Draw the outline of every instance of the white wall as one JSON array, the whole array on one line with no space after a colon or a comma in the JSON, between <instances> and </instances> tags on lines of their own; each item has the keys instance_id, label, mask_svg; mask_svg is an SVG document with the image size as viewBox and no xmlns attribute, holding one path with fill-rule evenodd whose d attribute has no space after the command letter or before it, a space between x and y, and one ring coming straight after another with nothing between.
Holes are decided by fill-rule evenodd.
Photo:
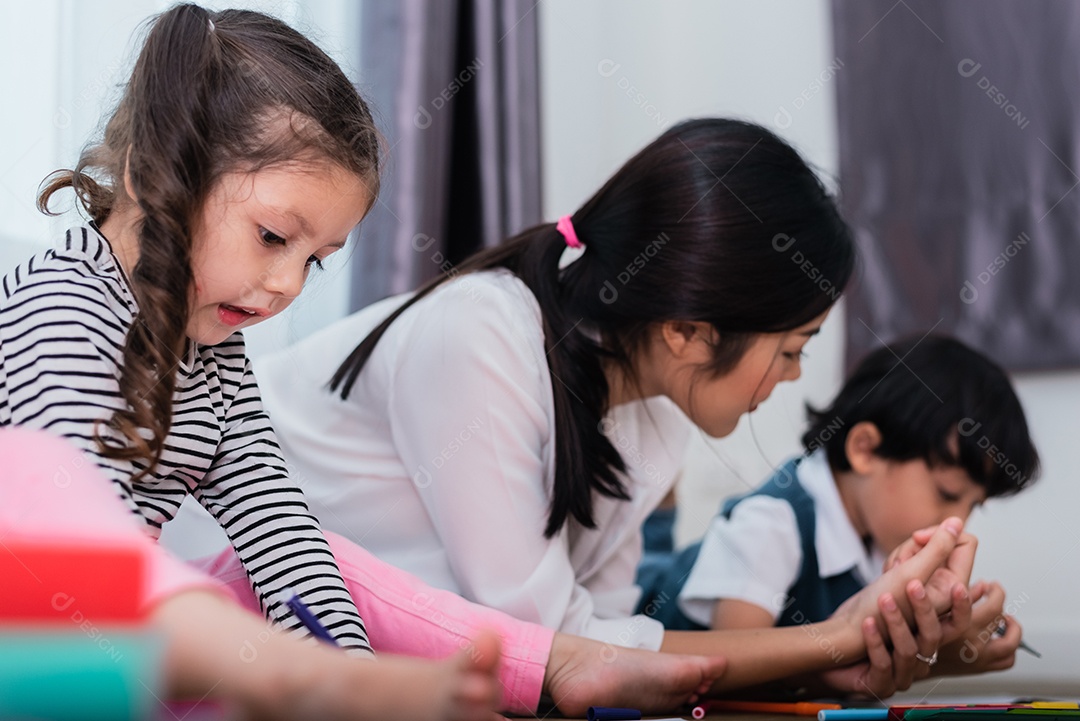
<instances>
[{"instance_id":1,"label":"white wall","mask_svg":"<svg viewBox=\"0 0 1080 721\"><path fill-rule=\"evenodd\" d=\"M688 117L709 114L748 118L769 127L798 147L817 166L833 176L837 167L834 75L845 70L833 53L828 0L593 0L547 0L540 4L546 216L551 219L574 210L629 156L673 123ZM1034 682L1080 685L1080 623L1072 609L1080 584L1075 572L1080 558L1080 533L1072 527L1072 510L1080 507L1080 485L1072 481L1070 449L1078 436L1074 417L1080 405L1080 372L1020 376L1015 380L1044 460L1044 480L1017 498L992 503L974 515L969 527L982 538L975 576L1002 581L1025 629L1025 640L1045 655L1040 661L1021 653L1015 670L959 684L951 682L936 688L937 694L972 687L997 694L1031 694ZM803 401L824 402L834 394L842 380L840 312L833 312L821 336L810 342L802 380L782 387L730 436L719 441L698 437L687 458L686 477L680 490L679 538L683 542L699 536L723 497L758 484L777 463L799 450Z\"/></svg>"},{"instance_id":2,"label":"white wall","mask_svg":"<svg viewBox=\"0 0 1080 721\"><path fill-rule=\"evenodd\" d=\"M66 227L81 221L74 211L50 220L34 207L38 184L55 169L73 167L83 146L103 129L104 119L119 99L120 84L126 80L138 49L142 21L175 3L164 0L96 0L92 3L69 0L48 0L41 2L12 1L4 4L4 22L0 24L0 96L6 99L6 111L0 117L0 216L0 274L56 241ZM244 7L272 13L314 38L355 80L358 56L359 4L343 0L203 0L202 4L213 9ZM305 292L288 311L246 333L250 351L256 356L296 340L344 315L347 310L349 249L332 257L322 275L313 275ZM71 208L71 192L58 194L55 208Z\"/></svg>"}]
</instances>

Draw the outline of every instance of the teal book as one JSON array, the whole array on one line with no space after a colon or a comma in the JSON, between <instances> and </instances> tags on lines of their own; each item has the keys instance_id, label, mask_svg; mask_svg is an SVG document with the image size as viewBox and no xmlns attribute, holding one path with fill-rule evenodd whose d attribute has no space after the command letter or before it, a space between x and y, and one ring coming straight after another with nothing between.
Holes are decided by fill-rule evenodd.
<instances>
[{"instance_id":1,"label":"teal book","mask_svg":"<svg viewBox=\"0 0 1080 721\"><path fill-rule=\"evenodd\" d=\"M0 627L0 719L47 719L51 721L140 721L159 717L164 710L161 700L161 665L162 643L150 633L89 625L85 627L72 624L67 630Z\"/></svg>"}]
</instances>

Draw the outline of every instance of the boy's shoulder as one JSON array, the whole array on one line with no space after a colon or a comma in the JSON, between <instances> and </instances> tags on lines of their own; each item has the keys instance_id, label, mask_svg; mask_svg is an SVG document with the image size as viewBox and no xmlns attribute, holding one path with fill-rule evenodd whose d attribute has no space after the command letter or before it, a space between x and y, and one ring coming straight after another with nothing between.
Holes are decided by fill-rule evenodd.
<instances>
[{"instance_id":1,"label":"boy's shoulder","mask_svg":"<svg viewBox=\"0 0 1080 721\"><path fill-rule=\"evenodd\" d=\"M729 514L739 504L749 499L765 497L772 498L786 502L794 507L805 506L813 510L813 498L804 486L800 478L800 473L807 459L803 456L797 456L790 459L778 467L759 485L749 492L730 499L725 503L723 512Z\"/></svg>"}]
</instances>

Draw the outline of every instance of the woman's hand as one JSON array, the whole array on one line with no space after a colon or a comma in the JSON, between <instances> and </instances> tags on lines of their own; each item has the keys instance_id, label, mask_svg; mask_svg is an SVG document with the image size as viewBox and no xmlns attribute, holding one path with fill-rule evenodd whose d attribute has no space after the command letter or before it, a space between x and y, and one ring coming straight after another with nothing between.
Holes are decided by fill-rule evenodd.
<instances>
[{"instance_id":1,"label":"woman's hand","mask_svg":"<svg viewBox=\"0 0 1080 721\"><path fill-rule=\"evenodd\" d=\"M976 537L962 533L963 523L959 518L951 518L913 539L912 546L876 581L841 605L834 616L858 626L867 655L865 660L852 666L823 673L819 678L838 692L882 698L909 687L913 682L929 675L938 658L939 646L958 639L971 628L972 600L967 588L977 545Z\"/></svg>"},{"instance_id":2,"label":"woman's hand","mask_svg":"<svg viewBox=\"0 0 1080 721\"><path fill-rule=\"evenodd\" d=\"M930 676L933 663L926 659L937 661L939 648L951 619L943 624L936 611L925 586L918 580L912 580L905 587L905 595L912 612L915 625L914 633L900 610L900 606L891 593L883 593L878 599L879 620L871 617L862 620L862 632L868 657L860 663L820 674L820 681L834 692L883 700L898 691L906 690L913 682ZM971 601L966 589L958 585L952 596L952 617L970 623Z\"/></svg>"}]
</instances>

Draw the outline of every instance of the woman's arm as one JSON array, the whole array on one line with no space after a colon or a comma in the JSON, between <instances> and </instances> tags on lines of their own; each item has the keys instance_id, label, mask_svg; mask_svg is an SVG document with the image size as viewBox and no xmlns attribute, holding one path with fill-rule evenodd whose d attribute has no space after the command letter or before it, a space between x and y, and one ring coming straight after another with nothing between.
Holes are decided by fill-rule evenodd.
<instances>
[{"instance_id":1,"label":"woman's arm","mask_svg":"<svg viewBox=\"0 0 1080 721\"><path fill-rule=\"evenodd\" d=\"M847 665L863 657L865 652L860 629L845 619L834 618L820 623L794 627L707 631L666 631L661 651L677 653L713 654L726 657L729 661L728 670L712 691L719 692L760 684L807 672Z\"/></svg>"},{"instance_id":2,"label":"woman's arm","mask_svg":"<svg viewBox=\"0 0 1080 721\"><path fill-rule=\"evenodd\" d=\"M735 599L718 599L714 604L713 608L711 628L715 630L742 630L774 627L773 615L766 609L754 604Z\"/></svg>"}]
</instances>

